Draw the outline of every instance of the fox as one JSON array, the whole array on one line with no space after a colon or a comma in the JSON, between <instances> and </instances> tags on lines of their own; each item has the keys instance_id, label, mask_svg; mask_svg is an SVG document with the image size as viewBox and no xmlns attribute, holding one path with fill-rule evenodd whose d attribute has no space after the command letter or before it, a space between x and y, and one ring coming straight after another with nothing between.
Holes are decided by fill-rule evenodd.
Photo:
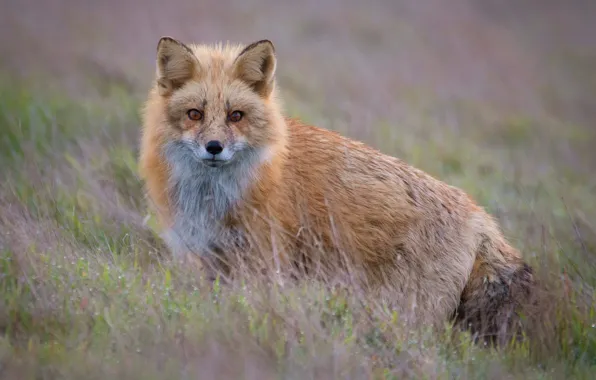
<instances>
[{"instance_id":1,"label":"fox","mask_svg":"<svg viewBox=\"0 0 596 380\"><path fill-rule=\"evenodd\" d=\"M447 184L398 158L385 154L366 144L333 131L304 123L297 118L286 116L276 79L277 55L272 40L260 40L246 45L238 43L193 44L165 36L158 40L155 75L141 113L142 119L139 166L147 198L158 221L161 237L174 257L191 257L201 263L201 272L230 274L235 263L258 258L277 273L299 268L301 276L316 276L323 272L349 275L362 286L391 298L402 313L423 324L434 324L450 321L477 334L493 338L520 325L518 309L530 297L535 275L518 250L507 241L496 220L461 189Z\"/></svg>"}]
</instances>

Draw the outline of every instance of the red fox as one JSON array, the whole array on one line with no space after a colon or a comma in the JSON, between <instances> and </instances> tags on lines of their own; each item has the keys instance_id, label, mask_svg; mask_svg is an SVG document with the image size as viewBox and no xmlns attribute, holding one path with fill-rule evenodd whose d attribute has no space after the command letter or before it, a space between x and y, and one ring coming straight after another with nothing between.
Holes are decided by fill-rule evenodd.
<instances>
[{"instance_id":1,"label":"red fox","mask_svg":"<svg viewBox=\"0 0 596 380\"><path fill-rule=\"evenodd\" d=\"M275 80L277 61L272 41L263 40L247 45L188 45L167 36L158 42L156 76L143 111L140 169L149 199L159 220L165 242L174 255L182 257L192 253L204 263L216 263L222 272L227 270L222 258L230 259L229 251L240 250L248 257L260 257L279 270L300 267L305 275L315 273L314 266L341 273L347 269L346 262L353 266L371 289L387 289L403 310L412 310L418 321L435 323L455 318L460 325L493 334L514 322L515 310L529 294L533 278L532 269L505 239L496 222L463 191L442 182L396 158L384 154L362 143L284 116Z\"/></svg>"}]
</instances>

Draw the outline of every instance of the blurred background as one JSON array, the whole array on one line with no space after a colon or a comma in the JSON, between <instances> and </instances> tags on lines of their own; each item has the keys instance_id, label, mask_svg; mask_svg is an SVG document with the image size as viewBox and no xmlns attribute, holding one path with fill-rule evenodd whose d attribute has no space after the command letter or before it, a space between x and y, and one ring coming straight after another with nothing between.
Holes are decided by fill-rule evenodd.
<instances>
[{"instance_id":1,"label":"blurred background","mask_svg":"<svg viewBox=\"0 0 596 380\"><path fill-rule=\"evenodd\" d=\"M0 66L5 77L13 80L13 87L34 88L33 93L52 91L86 103L125 101L131 109L140 105L154 75L157 40L166 34L186 42L209 43L224 41L247 43L268 37L276 45L279 62L277 73L289 114L368 142L387 153L394 154L470 192L494 212L512 215L504 223L541 209L565 215L571 207L582 213L584 236L593 233L594 195L596 164L596 30L596 2L588 0L475 0L369 1L307 0L298 2L255 0L190 1L145 1L3 0L1 20ZM138 128L138 113L133 110L119 121L126 125L128 147L135 153ZM124 113L124 106L106 111L115 115ZM542 199L543 207L527 209Z\"/></svg>"},{"instance_id":2,"label":"blurred background","mask_svg":"<svg viewBox=\"0 0 596 380\"><path fill-rule=\"evenodd\" d=\"M276 45L279 58L279 81L286 95L289 110L325 122L327 127L348 128L360 138L375 139L381 120L389 123L387 132L396 140L447 135L451 138L470 138L479 133L488 134L482 142L497 146L497 135L518 134L521 144L532 146L547 158L552 159L555 150L564 157L565 162L577 166L587 165L591 146L587 138L578 138L588 149L557 145L561 137L593 130L596 107L596 27L594 19L596 5L591 0L476 0L368 1L339 0L288 2L259 0L187 1L145 1L3 0L1 20L0 67L9 76L20 75L45 85L56 84L80 97L105 92L107 87L116 85L133 94L142 94L148 87L153 74L156 43L161 36L169 35L187 42L210 43L225 41L248 43L261 38L271 39ZM558 122L568 124L552 132L550 124Z\"/></svg>"},{"instance_id":3,"label":"blurred background","mask_svg":"<svg viewBox=\"0 0 596 380\"><path fill-rule=\"evenodd\" d=\"M280 61L279 76L284 87L296 97L306 99L317 93L324 109L338 107L360 123L359 117L391 118L406 107L399 99L415 93L426 93L441 102L463 100L530 115L544 114L588 123L593 109L595 30L593 19L596 5L590 0L557 1L553 0L474 0L373 1L365 2L345 0L286 2L258 0L244 1L136 1L2 0L2 69L28 76L34 72L56 80L69 87L90 91L84 80L89 77L121 82L125 86L144 90L153 71L156 42L161 35L170 35L185 41L208 43L220 41L246 42L267 37L276 43Z\"/></svg>"},{"instance_id":4,"label":"blurred background","mask_svg":"<svg viewBox=\"0 0 596 380\"><path fill-rule=\"evenodd\" d=\"M507 235L554 290L570 286L587 305L593 305L596 268L596 1L590 0L326 0L278 1L260 0L143 1L121 0L0 0L0 174L7 179L0 188L0 249L19 253L36 247L50 257L66 246L80 258L81 252L157 250L154 242L146 243L144 198L136 172L139 126L138 110L154 76L156 43L165 34L189 43L250 42L266 38L274 42L278 57L277 75L288 114L366 142L388 154L395 155L445 181L466 190L499 219ZM592 354L596 355L596 340L587 309L582 309L586 330L578 329L579 337L591 333Z\"/></svg>"}]
</instances>

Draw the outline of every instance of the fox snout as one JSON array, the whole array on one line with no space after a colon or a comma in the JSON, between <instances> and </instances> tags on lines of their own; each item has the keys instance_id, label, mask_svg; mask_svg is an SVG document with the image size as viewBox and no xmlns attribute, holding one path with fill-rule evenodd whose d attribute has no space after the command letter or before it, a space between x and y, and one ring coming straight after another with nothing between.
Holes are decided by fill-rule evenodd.
<instances>
[{"instance_id":1,"label":"fox snout","mask_svg":"<svg viewBox=\"0 0 596 380\"><path fill-rule=\"evenodd\" d=\"M224 147L222 143L218 140L210 140L205 146L206 151L214 156L218 155L220 153L224 150Z\"/></svg>"},{"instance_id":2,"label":"fox snout","mask_svg":"<svg viewBox=\"0 0 596 380\"><path fill-rule=\"evenodd\" d=\"M195 140L193 144L194 148L193 150L196 157L204 161L208 164L212 165L229 161L233 158L234 152L233 147L219 140L209 140L205 143Z\"/></svg>"},{"instance_id":3,"label":"fox snout","mask_svg":"<svg viewBox=\"0 0 596 380\"><path fill-rule=\"evenodd\" d=\"M236 151L238 150L234 138L226 134L224 135L220 133L207 133L210 131L198 132L200 133L188 131L183 138L189 146L190 146L195 157L212 166L216 166L232 159Z\"/></svg>"}]
</instances>

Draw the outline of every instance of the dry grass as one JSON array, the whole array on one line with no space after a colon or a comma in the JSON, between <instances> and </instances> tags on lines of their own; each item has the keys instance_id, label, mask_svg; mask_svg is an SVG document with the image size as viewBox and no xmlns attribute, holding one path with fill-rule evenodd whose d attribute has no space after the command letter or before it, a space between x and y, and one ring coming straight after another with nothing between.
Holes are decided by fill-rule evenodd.
<instances>
[{"instance_id":1,"label":"dry grass","mask_svg":"<svg viewBox=\"0 0 596 380\"><path fill-rule=\"evenodd\" d=\"M590 1L574 0L564 6L554 1L497 2L438 1L313 2L233 1L177 3L117 1L102 2L55 0L44 2L4 1L0 24L5 36L0 43L0 66L5 74L0 87L0 313L0 378L259 378L590 378L596 368L596 186L596 101L596 47L595 8ZM230 40L248 42L267 36L275 42L279 55L279 77L290 113L367 142L469 192L500 220L507 235L536 269L541 285L539 310L528 316L525 342L496 352L471 345L468 335L404 329L394 311L349 289L314 283L279 286L254 276L237 280L228 287L208 286L190 269L170 260L157 236L142 223L147 211L136 169L139 119L137 110L153 70L154 48L161 34L200 41Z\"/></svg>"}]
</instances>

